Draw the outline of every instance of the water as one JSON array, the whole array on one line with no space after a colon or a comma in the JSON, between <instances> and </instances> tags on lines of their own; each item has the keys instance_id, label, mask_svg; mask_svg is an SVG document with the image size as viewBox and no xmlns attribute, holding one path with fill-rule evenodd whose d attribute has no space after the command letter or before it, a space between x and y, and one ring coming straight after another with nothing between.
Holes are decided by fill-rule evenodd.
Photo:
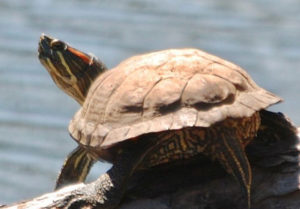
<instances>
[{"instance_id":1,"label":"water","mask_svg":"<svg viewBox=\"0 0 300 209\"><path fill-rule=\"evenodd\" d=\"M39 36L42 32L59 38L68 42L77 48L93 53L99 57L110 67L117 65L120 61L132 55L160 49L190 47L200 48L234 62L246 69L258 84L284 98L285 102L271 109L284 112L289 115L296 124L300 123L299 95L300 89L299 79L300 75L300 2L296 0L254 0L250 1L236 0L221 1L217 0L202 1L196 0L143 0L103 1L59 0L0 0L0 203L6 203L29 198L52 190L56 176L65 157L76 145L70 138L67 131L68 121L79 107L78 104L59 90L54 84L45 70L39 63L37 57L37 45ZM99 163L89 179L95 178L109 166Z\"/></svg>"}]
</instances>

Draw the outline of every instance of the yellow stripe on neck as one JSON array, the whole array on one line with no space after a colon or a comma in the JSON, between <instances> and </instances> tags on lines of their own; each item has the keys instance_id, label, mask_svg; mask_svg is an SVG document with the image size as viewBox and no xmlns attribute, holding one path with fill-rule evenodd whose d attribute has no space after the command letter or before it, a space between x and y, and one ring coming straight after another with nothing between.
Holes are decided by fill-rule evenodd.
<instances>
[{"instance_id":1,"label":"yellow stripe on neck","mask_svg":"<svg viewBox=\"0 0 300 209\"><path fill-rule=\"evenodd\" d=\"M75 75L74 77L74 75L66 62L61 52L57 52L58 55L60 59L62 64L65 68L70 76L70 81L67 82L73 84L77 82L77 79Z\"/></svg>"},{"instance_id":2,"label":"yellow stripe on neck","mask_svg":"<svg viewBox=\"0 0 300 209\"><path fill-rule=\"evenodd\" d=\"M57 79L57 70L53 64L52 63L50 59L51 58L48 58L46 59L47 63L47 68L49 68L49 72L55 82L58 87L62 89L66 87L62 85L61 84Z\"/></svg>"},{"instance_id":3,"label":"yellow stripe on neck","mask_svg":"<svg viewBox=\"0 0 300 209\"><path fill-rule=\"evenodd\" d=\"M50 59L48 57L47 59L47 66L49 69L49 73L55 75L52 75L52 77L57 86L67 93L69 95L79 102L82 105L84 101L85 97L80 89L77 84L77 78L72 74L70 70L67 66L66 62L62 58L62 63L66 68L69 73L71 73L70 75L71 77L71 81L70 83L70 79L67 79L61 75L58 74L58 71L52 63ZM70 90L58 80L57 81L57 77L59 77L65 82L70 85ZM59 55L61 59L61 57L63 55ZM73 93L72 91L73 89Z\"/></svg>"}]
</instances>

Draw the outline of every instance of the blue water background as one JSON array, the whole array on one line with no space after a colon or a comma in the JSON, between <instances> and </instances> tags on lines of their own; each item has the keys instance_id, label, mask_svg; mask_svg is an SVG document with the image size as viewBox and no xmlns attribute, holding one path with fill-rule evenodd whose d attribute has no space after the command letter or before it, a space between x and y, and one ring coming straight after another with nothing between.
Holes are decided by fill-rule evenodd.
<instances>
[{"instance_id":1,"label":"blue water background","mask_svg":"<svg viewBox=\"0 0 300 209\"><path fill-rule=\"evenodd\" d=\"M272 110L285 112L296 124L300 124L300 82L300 0L253 0L249 1L243 0L164 0L104 0L100 1L92 0L0 0L0 204L26 199L52 190L56 176L66 155L76 146L69 136L67 130L68 123L73 114L79 107L77 103L58 89L37 59L37 43L42 32L59 38L82 50L94 53L111 68L124 59L136 54L169 48L196 47L230 60L245 68L258 84L284 98L284 103L274 106ZM98 163L89 179L93 179L108 168L107 164Z\"/></svg>"}]
</instances>

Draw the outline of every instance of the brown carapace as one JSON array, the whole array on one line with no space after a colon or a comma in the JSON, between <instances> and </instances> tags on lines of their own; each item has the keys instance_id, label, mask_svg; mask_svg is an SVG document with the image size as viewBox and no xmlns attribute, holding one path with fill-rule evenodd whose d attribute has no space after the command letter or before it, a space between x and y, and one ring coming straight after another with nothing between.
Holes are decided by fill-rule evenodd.
<instances>
[{"instance_id":1,"label":"brown carapace","mask_svg":"<svg viewBox=\"0 0 300 209\"><path fill-rule=\"evenodd\" d=\"M246 203L250 209L251 179L251 169L244 148L255 137L260 125L260 116L259 111L280 101L280 98L257 86L247 73L238 66L217 57L196 49L171 49L133 57L126 60L112 70L107 70L101 62L86 54L77 50L58 40L42 35L39 45L39 57L42 63L46 67L57 85L79 102L82 106L70 123L69 128L70 134L78 143L78 148L68 156L57 182L57 188L67 184L84 181L90 167L95 160L102 159L113 163L113 167L93 184L95 196L103 195L104 201L97 203L99 208L115 208L120 201L126 189L126 184L133 172L139 169L149 169L154 166L180 159L188 159L197 154L203 154L214 160L218 160L228 173L234 176L241 185L247 197ZM85 201L89 201L91 197L85 197Z\"/></svg>"}]
</instances>

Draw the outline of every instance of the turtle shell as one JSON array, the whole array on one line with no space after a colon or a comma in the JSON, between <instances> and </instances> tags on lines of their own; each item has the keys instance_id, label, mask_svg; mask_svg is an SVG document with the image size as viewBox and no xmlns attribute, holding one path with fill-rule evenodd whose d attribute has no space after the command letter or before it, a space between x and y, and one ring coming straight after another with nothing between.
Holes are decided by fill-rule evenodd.
<instances>
[{"instance_id":1,"label":"turtle shell","mask_svg":"<svg viewBox=\"0 0 300 209\"><path fill-rule=\"evenodd\" d=\"M81 144L91 148L106 149L120 142L148 133L180 129L186 127L208 127L229 117L234 118L248 117L260 110L280 101L279 97L259 87L243 69L234 64L212 55L196 49L171 49L132 57L124 61L116 67L102 74L95 80L90 88L86 99L83 105L70 122L69 129L71 136Z\"/></svg>"}]
</instances>

